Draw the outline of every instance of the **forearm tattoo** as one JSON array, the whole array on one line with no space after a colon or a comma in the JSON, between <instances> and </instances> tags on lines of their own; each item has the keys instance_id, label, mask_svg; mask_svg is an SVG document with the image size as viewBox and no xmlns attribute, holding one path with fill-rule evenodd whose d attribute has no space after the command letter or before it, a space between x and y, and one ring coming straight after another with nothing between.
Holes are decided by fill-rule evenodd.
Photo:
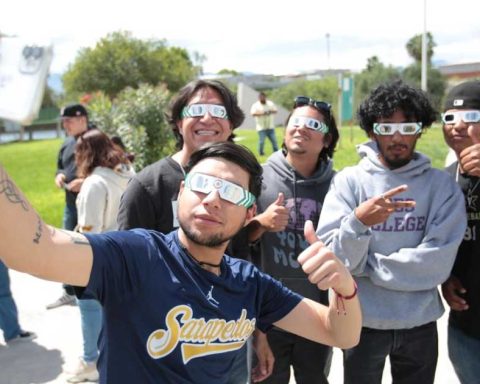
<instances>
[{"instance_id":1,"label":"forearm tattoo","mask_svg":"<svg viewBox=\"0 0 480 384\"><path fill-rule=\"evenodd\" d=\"M63 230L59 230L63 233L67 235L70 239L71 243L81 245L90 245L90 244L86 238L74 232Z\"/></svg>"},{"instance_id":2,"label":"forearm tattoo","mask_svg":"<svg viewBox=\"0 0 480 384\"><path fill-rule=\"evenodd\" d=\"M8 201L14 204L20 204L24 211L29 211L29 205L24 199L22 195L11 180L8 177L4 169L0 167L0 195L4 193Z\"/></svg>"},{"instance_id":3,"label":"forearm tattoo","mask_svg":"<svg viewBox=\"0 0 480 384\"><path fill-rule=\"evenodd\" d=\"M37 216L37 227L33 241L34 243L39 244L40 240L41 236L42 238L43 228L43 223L39 215L37 213L36 218Z\"/></svg>"}]
</instances>

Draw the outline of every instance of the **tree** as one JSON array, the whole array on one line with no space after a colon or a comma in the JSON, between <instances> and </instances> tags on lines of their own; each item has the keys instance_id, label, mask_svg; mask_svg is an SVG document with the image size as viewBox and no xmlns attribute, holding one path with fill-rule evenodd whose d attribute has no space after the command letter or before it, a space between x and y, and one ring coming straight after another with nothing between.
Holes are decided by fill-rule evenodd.
<instances>
[{"instance_id":1,"label":"tree","mask_svg":"<svg viewBox=\"0 0 480 384\"><path fill-rule=\"evenodd\" d=\"M276 102L289 110L291 110L296 96L303 95L327 102L335 106L338 93L338 82L336 77L328 77L318 80L298 80L280 88L278 88L270 92L269 96Z\"/></svg>"},{"instance_id":2,"label":"tree","mask_svg":"<svg viewBox=\"0 0 480 384\"><path fill-rule=\"evenodd\" d=\"M73 64L68 69L62 78L67 95L73 98L82 93L91 93L97 91L101 91L112 98L127 87L138 88L140 84L145 83L155 86L164 82L173 93L186 83L194 78L198 70L192 63L186 50L178 47L168 47L165 40L142 40L135 38L128 32L114 32L101 39L94 48L85 48L81 49Z\"/></svg>"},{"instance_id":3,"label":"tree","mask_svg":"<svg viewBox=\"0 0 480 384\"><path fill-rule=\"evenodd\" d=\"M237 71L232 69L227 69L225 68L218 71L218 75L226 75L237 76L241 74Z\"/></svg>"},{"instance_id":4,"label":"tree","mask_svg":"<svg viewBox=\"0 0 480 384\"><path fill-rule=\"evenodd\" d=\"M138 170L173 152L175 143L172 131L166 119L165 114L171 96L164 85L154 87L147 84L142 84L137 88L125 88L113 102L107 95L99 92L89 96L88 109L91 115L91 119L97 127L110 135L117 135L121 137L128 151L135 154L134 167Z\"/></svg>"},{"instance_id":5,"label":"tree","mask_svg":"<svg viewBox=\"0 0 480 384\"><path fill-rule=\"evenodd\" d=\"M422 59L422 34L417 34L407 41L406 48L408 53L415 61L420 63ZM427 31L426 35L427 39L427 61L429 64L434 53L434 48L436 44L431 33Z\"/></svg>"},{"instance_id":6,"label":"tree","mask_svg":"<svg viewBox=\"0 0 480 384\"><path fill-rule=\"evenodd\" d=\"M427 90L432 100L433 104L438 111L441 107L442 100L446 87L446 81L444 77L438 69L432 67L431 60L433 56L436 44L431 33L429 32L426 34L427 38ZM410 39L406 44L406 48L410 56L414 59L414 63L405 68L402 75L405 81L419 88L421 87L421 67L422 45L422 34L417 34Z\"/></svg>"},{"instance_id":7,"label":"tree","mask_svg":"<svg viewBox=\"0 0 480 384\"><path fill-rule=\"evenodd\" d=\"M398 79L401 77L400 71L392 66L386 66L381 62L377 56L372 56L367 61L366 68L358 74L356 74L354 79L355 85L354 110L358 109L358 106L372 90L380 84Z\"/></svg>"}]
</instances>

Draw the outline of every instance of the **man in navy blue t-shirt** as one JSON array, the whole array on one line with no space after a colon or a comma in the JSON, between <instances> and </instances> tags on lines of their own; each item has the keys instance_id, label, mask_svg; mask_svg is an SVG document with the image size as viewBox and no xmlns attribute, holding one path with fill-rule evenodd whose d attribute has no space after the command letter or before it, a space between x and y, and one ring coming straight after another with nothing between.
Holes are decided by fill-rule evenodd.
<instances>
[{"instance_id":1,"label":"man in navy blue t-shirt","mask_svg":"<svg viewBox=\"0 0 480 384\"><path fill-rule=\"evenodd\" d=\"M98 362L101 383L225 383L235 356L256 327L265 332L273 325L314 341L346 348L357 344L361 325L361 313L353 279L343 264L317 240L311 221L306 225L305 236L311 245L297 258L311 281L321 289L331 288L337 299L332 299L329 307L301 297L248 262L223 255L229 240L255 213L255 199L259 195L261 183L261 168L252 153L245 148L228 142L208 145L192 155L185 180L181 185L178 202L179 229L167 235L141 229L93 235L83 235L46 226L0 166L0 256L8 267L46 279L77 285L78 296L98 299L104 308L104 322L99 344L101 354Z\"/></svg>"}]
</instances>

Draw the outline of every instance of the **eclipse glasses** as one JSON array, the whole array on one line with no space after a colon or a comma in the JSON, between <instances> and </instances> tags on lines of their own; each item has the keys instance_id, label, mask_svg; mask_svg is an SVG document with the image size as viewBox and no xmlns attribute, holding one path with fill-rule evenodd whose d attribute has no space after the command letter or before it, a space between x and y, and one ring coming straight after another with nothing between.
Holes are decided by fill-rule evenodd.
<instances>
[{"instance_id":1,"label":"eclipse glasses","mask_svg":"<svg viewBox=\"0 0 480 384\"><path fill-rule=\"evenodd\" d=\"M442 114L442 121L446 124L455 124L461 120L465 123L476 123L480 122L480 110L462 110L460 111L449 112Z\"/></svg>"},{"instance_id":2,"label":"eclipse glasses","mask_svg":"<svg viewBox=\"0 0 480 384\"><path fill-rule=\"evenodd\" d=\"M373 129L374 133L380 135L394 135L397 131L402 135L414 135L418 134L421 130L422 126L422 122L409 122L407 123L373 123Z\"/></svg>"},{"instance_id":3,"label":"eclipse glasses","mask_svg":"<svg viewBox=\"0 0 480 384\"><path fill-rule=\"evenodd\" d=\"M292 116L289 121L289 124L296 127L301 127L305 126L305 127L321 133L325 134L329 132L329 128L325 123L313 118L302 116Z\"/></svg>"},{"instance_id":4,"label":"eclipse glasses","mask_svg":"<svg viewBox=\"0 0 480 384\"><path fill-rule=\"evenodd\" d=\"M221 199L232 203L239 206L243 206L249 209L255 202L255 196L251 193L238 185L227 180L208 175L201 173L188 173L185 178L185 187L195 192L203 193L207 195L213 191L217 191Z\"/></svg>"},{"instance_id":5,"label":"eclipse glasses","mask_svg":"<svg viewBox=\"0 0 480 384\"><path fill-rule=\"evenodd\" d=\"M182 118L189 117L203 117L208 112L212 117L224 119L228 119L226 108L222 105L212 104L190 104L192 105L185 106L182 111L181 116Z\"/></svg>"}]
</instances>

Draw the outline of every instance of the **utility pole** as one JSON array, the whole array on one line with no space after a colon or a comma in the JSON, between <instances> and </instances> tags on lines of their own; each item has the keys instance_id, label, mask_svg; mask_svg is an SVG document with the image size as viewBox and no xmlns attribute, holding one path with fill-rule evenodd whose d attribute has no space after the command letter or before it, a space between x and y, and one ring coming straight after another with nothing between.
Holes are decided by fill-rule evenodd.
<instances>
[{"instance_id":1,"label":"utility pole","mask_svg":"<svg viewBox=\"0 0 480 384\"><path fill-rule=\"evenodd\" d=\"M327 59L327 69L330 70L330 38L330 34L328 33L326 33L325 38L326 36L326 41Z\"/></svg>"},{"instance_id":2,"label":"utility pole","mask_svg":"<svg viewBox=\"0 0 480 384\"><path fill-rule=\"evenodd\" d=\"M422 39L422 55L421 60L422 58L421 65L421 88L423 91L427 91L427 59L428 61L427 54L427 30L426 26L427 14L427 0L424 0L424 25Z\"/></svg>"}]
</instances>

